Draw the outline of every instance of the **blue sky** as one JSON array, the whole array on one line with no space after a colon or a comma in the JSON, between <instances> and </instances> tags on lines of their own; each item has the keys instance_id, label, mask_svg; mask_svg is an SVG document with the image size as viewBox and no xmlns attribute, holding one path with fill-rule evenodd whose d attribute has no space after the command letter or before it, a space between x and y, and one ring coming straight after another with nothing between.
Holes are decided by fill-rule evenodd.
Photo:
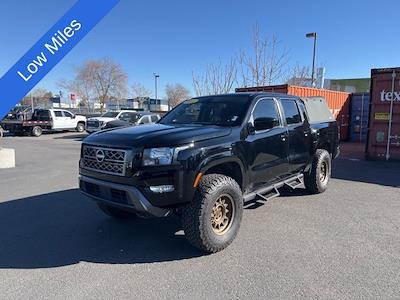
<instances>
[{"instance_id":1,"label":"blue sky","mask_svg":"<svg viewBox=\"0 0 400 300\"><path fill-rule=\"evenodd\" d=\"M165 83L181 83L192 90L192 71L202 72L206 64L233 57L241 49L250 47L252 26L257 22L265 35L277 34L283 44L290 52L290 62L294 64L307 65L311 64L312 41L305 38L305 33L312 31L318 32L317 65L325 65L328 78L343 78L368 77L371 68L380 67L392 67L400 65L400 49L399 26L400 2L396 0L338 1L283 1L249 0L245 1L227 0L214 1L208 0L197 1L181 0L159 1L139 1L123 0L38 84L54 92L59 90L56 83L63 78L72 79L72 67L88 59L94 59L109 56L122 65L129 76L129 83L138 82L143 83L148 89L153 89L153 71L160 74L160 90L163 95ZM75 0L18 0L8 1L2 0L0 6L0 77L74 4Z\"/></svg>"}]
</instances>

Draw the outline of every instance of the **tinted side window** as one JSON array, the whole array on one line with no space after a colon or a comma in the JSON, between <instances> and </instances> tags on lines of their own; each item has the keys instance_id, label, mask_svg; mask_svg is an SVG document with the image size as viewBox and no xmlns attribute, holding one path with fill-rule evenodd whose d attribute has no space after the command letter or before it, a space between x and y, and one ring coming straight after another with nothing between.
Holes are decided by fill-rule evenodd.
<instances>
[{"instance_id":1,"label":"tinted side window","mask_svg":"<svg viewBox=\"0 0 400 300\"><path fill-rule=\"evenodd\" d=\"M129 113L122 113L119 117L120 120L128 121L129 122L131 118L131 114Z\"/></svg>"},{"instance_id":2,"label":"tinted side window","mask_svg":"<svg viewBox=\"0 0 400 300\"><path fill-rule=\"evenodd\" d=\"M145 124L149 123L149 119L148 116L143 116L141 120L141 123Z\"/></svg>"},{"instance_id":3,"label":"tinted side window","mask_svg":"<svg viewBox=\"0 0 400 300\"><path fill-rule=\"evenodd\" d=\"M55 118L56 117L62 117L63 116L61 111L54 111Z\"/></svg>"},{"instance_id":4,"label":"tinted side window","mask_svg":"<svg viewBox=\"0 0 400 300\"><path fill-rule=\"evenodd\" d=\"M270 99L261 99L256 105L256 106L253 111L253 121L258 118L270 118L274 120L274 123L275 127L280 125L279 116L276 105L274 100Z\"/></svg>"},{"instance_id":5,"label":"tinted side window","mask_svg":"<svg viewBox=\"0 0 400 300\"><path fill-rule=\"evenodd\" d=\"M285 116L287 125L300 123L302 122L298 108L296 103L295 100L289 99L281 99L281 101Z\"/></svg>"},{"instance_id":6,"label":"tinted side window","mask_svg":"<svg viewBox=\"0 0 400 300\"><path fill-rule=\"evenodd\" d=\"M66 111L63 111L65 117L67 117L72 118L72 114Z\"/></svg>"},{"instance_id":7,"label":"tinted side window","mask_svg":"<svg viewBox=\"0 0 400 300\"><path fill-rule=\"evenodd\" d=\"M151 117L151 121L153 122L157 122L158 121L158 117L156 115L152 115Z\"/></svg>"}]
</instances>

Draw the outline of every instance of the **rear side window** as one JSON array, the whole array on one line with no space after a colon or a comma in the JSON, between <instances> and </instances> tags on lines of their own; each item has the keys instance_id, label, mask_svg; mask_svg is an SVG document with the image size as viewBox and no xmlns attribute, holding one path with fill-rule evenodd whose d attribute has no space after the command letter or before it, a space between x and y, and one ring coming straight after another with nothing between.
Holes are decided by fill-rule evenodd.
<instances>
[{"instance_id":1,"label":"rear side window","mask_svg":"<svg viewBox=\"0 0 400 300\"><path fill-rule=\"evenodd\" d=\"M299 101L298 104L299 109L303 120L307 120L308 122L308 119L306 111L305 105L303 101Z\"/></svg>"},{"instance_id":2,"label":"rear side window","mask_svg":"<svg viewBox=\"0 0 400 300\"><path fill-rule=\"evenodd\" d=\"M301 123L302 121L297 105L295 100L289 99L281 99L281 102L286 120L287 125Z\"/></svg>"},{"instance_id":3,"label":"rear side window","mask_svg":"<svg viewBox=\"0 0 400 300\"><path fill-rule=\"evenodd\" d=\"M156 115L152 115L151 117L151 121L153 122L157 122L158 121L158 117Z\"/></svg>"},{"instance_id":4,"label":"rear side window","mask_svg":"<svg viewBox=\"0 0 400 300\"><path fill-rule=\"evenodd\" d=\"M270 99L263 99L259 101L258 102L255 107L253 113L253 122L255 119L262 118L269 118L275 120L275 127L280 126L279 116L276 105L274 100Z\"/></svg>"},{"instance_id":5,"label":"rear side window","mask_svg":"<svg viewBox=\"0 0 400 300\"><path fill-rule=\"evenodd\" d=\"M54 111L55 118L56 117L62 117L63 116L61 111Z\"/></svg>"}]
</instances>

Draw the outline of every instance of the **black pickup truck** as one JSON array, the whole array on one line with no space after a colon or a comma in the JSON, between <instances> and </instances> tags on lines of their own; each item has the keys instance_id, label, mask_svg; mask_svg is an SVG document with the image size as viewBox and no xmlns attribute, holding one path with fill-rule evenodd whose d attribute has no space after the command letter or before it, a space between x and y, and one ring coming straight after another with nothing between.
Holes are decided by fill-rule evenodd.
<instances>
[{"instance_id":1,"label":"black pickup truck","mask_svg":"<svg viewBox=\"0 0 400 300\"><path fill-rule=\"evenodd\" d=\"M100 209L109 216L123 218L137 215L142 216L164 217L174 213L180 216L186 237L193 246L208 252L217 252L228 246L234 239L240 226L244 204L250 201L267 200L278 196L281 187L294 188L304 186L311 193L325 192L331 172L331 160L339 154L337 125L323 98L300 98L283 94L259 93L238 93L194 98L183 102L163 117L157 124L102 131L87 137L82 144L80 164L80 188L83 193L96 201Z\"/></svg>"}]
</instances>

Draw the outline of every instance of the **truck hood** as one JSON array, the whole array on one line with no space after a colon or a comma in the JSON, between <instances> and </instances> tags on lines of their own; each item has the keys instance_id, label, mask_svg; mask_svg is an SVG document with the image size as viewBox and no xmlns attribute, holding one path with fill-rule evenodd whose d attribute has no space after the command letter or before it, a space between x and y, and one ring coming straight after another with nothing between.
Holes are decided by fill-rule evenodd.
<instances>
[{"instance_id":1,"label":"truck hood","mask_svg":"<svg viewBox=\"0 0 400 300\"><path fill-rule=\"evenodd\" d=\"M105 130L88 136L84 141L84 143L107 146L136 148L149 147L163 147L183 145L193 142L198 142L202 140L226 136L231 133L231 128L227 127L209 126L179 125L150 124L152 125L144 125L129 127L113 130Z\"/></svg>"}]
</instances>

